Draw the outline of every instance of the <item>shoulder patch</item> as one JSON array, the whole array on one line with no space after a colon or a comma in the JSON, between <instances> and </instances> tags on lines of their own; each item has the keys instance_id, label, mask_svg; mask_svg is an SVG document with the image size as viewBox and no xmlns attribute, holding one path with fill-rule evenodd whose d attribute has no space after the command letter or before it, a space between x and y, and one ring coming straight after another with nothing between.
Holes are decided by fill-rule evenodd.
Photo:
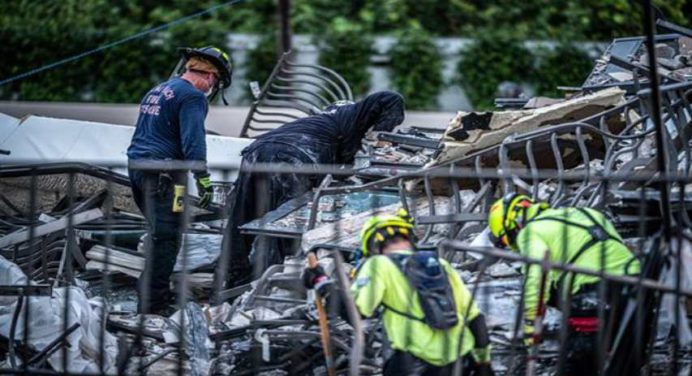
<instances>
[{"instance_id":1,"label":"shoulder patch","mask_svg":"<svg viewBox=\"0 0 692 376\"><path fill-rule=\"evenodd\" d=\"M361 288L368 284L370 280L370 277L364 276L366 277L358 277L355 281L355 283L356 287Z\"/></svg>"}]
</instances>

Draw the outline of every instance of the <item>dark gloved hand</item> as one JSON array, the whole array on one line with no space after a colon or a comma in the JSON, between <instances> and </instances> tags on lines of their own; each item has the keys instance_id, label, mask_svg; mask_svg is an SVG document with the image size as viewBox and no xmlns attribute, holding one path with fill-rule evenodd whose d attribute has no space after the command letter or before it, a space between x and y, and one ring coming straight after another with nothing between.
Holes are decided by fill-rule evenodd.
<instances>
[{"instance_id":1,"label":"dark gloved hand","mask_svg":"<svg viewBox=\"0 0 692 376\"><path fill-rule=\"evenodd\" d=\"M479 348L475 348L471 350L471 355L475 364L476 372L473 374L476 375L488 376L494 374L490 364L491 358L491 346L487 344L487 346Z\"/></svg>"},{"instance_id":2,"label":"dark gloved hand","mask_svg":"<svg viewBox=\"0 0 692 376\"><path fill-rule=\"evenodd\" d=\"M206 172L195 176L198 193L200 197L198 204L199 208L207 208L213 196L213 190L211 181L209 173Z\"/></svg>"},{"instance_id":3,"label":"dark gloved hand","mask_svg":"<svg viewBox=\"0 0 692 376\"><path fill-rule=\"evenodd\" d=\"M329 279L322 267L318 265L317 267L313 268L306 268L302 276L303 283L306 288L310 289L314 288L320 297L327 298L332 288L333 282L331 279Z\"/></svg>"},{"instance_id":4,"label":"dark gloved hand","mask_svg":"<svg viewBox=\"0 0 692 376\"><path fill-rule=\"evenodd\" d=\"M328 278L323 268L319 265L314 268L305 268L301 277L304 285L307 289L313 289L318 283L327 279Z\"/></svg>"},{"instance_id":5,"label":"dark gloved hand","mask_svg":"<svg viewBox=\"0 0 692 376\"><path fill-rule=\"evenodd\" d=\"M492 366L488 363L477 364L475 375L480 376L494 376L494 372L491 367Z\"/></svg>"}]
</instances>

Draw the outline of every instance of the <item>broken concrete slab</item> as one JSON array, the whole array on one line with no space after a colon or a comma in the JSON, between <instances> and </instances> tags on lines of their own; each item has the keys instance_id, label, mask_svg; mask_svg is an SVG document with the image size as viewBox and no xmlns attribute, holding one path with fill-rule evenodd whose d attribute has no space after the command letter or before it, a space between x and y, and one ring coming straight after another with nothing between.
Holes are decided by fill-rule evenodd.
<instances>
[{"instance_id":1,"label":"broken concrete slab","mask_svg":"<svg viewBox=\"0 0 692 376\"><path fill-rule=\"evenodd\" d=\"M210 349L214 346L209 339L209 329L207 320L202 308L196 303L191 301L186 303L185 307L172 315L170 319L178 328L178 333L181 333L185 344L184 348L189 357L189 361L191 365L191 375L198 376L207 375L210 367Z\"/></svg>"},{"instance_id":2,"label":"broken concrete slab","mask_svg":"<svg viewBox=\"0 0 692 376\"><path fill-rule=\"evenodd\" d=\"M443 148L439 155L425 167L427 168L442 164L451 160L461 158L473 152L499 144L508 136L515 133L524 133L545 126L576 121L623 103L625 91L618 88L610 88L587 95L570 99L562 102L533 110L505 111L478 113L459 112L449 125L443 138Z\"/></svg>"},{"instance_id":3,"label":"broken concrete slab","mask_svg":"<svg viewBox=\"0 0 692 376\"><path fill-rule=\"evenodd\" d=\"M219 256L221 247L222 235L218 234L201 234L187 233L183 236L173 272L183 272L183 264L189 272L213 265ZM87 251L86 256L89 260L85 269L110 270L119 271L138 279L144 268L144 249L145 235L138 245L137 251L122 249L109 248L98 244L93 246ZM198 275L193 282L205 283L210 283L208 275ZM106 261L110 267L106 268Z\"/></svg>"}]
</instances>

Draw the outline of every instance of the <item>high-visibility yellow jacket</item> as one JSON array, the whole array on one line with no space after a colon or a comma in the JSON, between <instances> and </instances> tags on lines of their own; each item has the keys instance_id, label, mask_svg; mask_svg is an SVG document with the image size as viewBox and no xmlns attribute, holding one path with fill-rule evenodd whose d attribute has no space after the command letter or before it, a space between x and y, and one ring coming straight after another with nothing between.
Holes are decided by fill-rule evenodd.
<instances>
[{"instance_id":1,"label":"high-visibility yellow jacket","mask_svg":"<svg viewBox=\"0 0 692 376\"><path fill-rule=\"evenodd\" d=\"M452 363L474 348L474 337L469 329L465 328L462 340L461 333L465 323L472 322L480 313L472 298L470 293L459 276L446 260L440 259L441 264L449 278L457 310L459 320L456 326L446 330L435 330L423 322L404 316L399 311L422 320L424 316L417 293L397 266L388 256L378 255L368 258L360 269L351 287L356 305L362 316L371 317L380 306L384 306L383 319L385 330L393 348L398 350L405 351L433 365L442 366ZM397 251L410 254L410 250ZM467 314L465 321L463 315Z\"/></svg>"},{"instance_id":2,"label":"high-visibility yellow jacket","mask_svg":"<svg viewBox=\"0 0 692 376\"><path fill-rule=\"evenodd\" d=\"M528 222L517 236L517 246L520 254L537 259L543 259L546 251L550 254L550 261L556 263L570 263L576 266L596 270L601 270L612 275L638 274L640 270L640 263L623 243L622 239L613 226L602 213L592 209L558 208L544 210ZM537 312L540 289L541 269L539 265L530 265L525 268L525 286L524 319L534 320ZM599 277L577 274L572 277L568 272L562 282L563 294L567 294L570 281L573 277L571 293L577 293L583 285L599 282ZM594 238L588 230L577 226L594 227L593 219L604 230L609 239L596 242L586 248L576 257L580 250ZM561 288L556 285L565 272L554 270L549 272L544 295L544 303L550 298L550 287Z\"/></svg>"}]
</instances>

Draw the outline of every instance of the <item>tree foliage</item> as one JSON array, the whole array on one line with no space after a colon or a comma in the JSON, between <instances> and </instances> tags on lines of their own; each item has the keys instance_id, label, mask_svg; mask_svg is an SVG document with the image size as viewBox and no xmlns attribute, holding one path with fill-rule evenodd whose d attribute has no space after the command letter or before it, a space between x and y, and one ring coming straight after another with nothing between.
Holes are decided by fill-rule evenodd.
<instances>
[{"instance_id":1,"label":"tree foliage","mask_svg":"<svg viewBox=\"0 0 692 376\"><path fill-rule=\"evenodd\" d=\"M277 62L280 55L279 52L277 37L273 32L263 34L258 43L253 49L249 51L246 63L246 70L245 77L250 81L258 81L261 87L264 84ZM248 89L248 98L253 97Z\"/></svg>"},{"instance_id":2,"label":"tree foliage","mask_svg":"<svg viewBox=\"0 0 692 376\"><path fill-rule=\"evenodd\" d=\"M587 53L581 50L572 44L566 42L562 42L553 49L541 49L535 52L537 62L536 75L538 79L532 80L538 94L545 96L556 97L562 97L565 93L557 89L558 86L581 86L584 81L593 67L594 63Z\"/></svg>"},{"instance_id":3,"label":"tree foliage","mask_svg":"<svg viewBox=\"0 0 692 376\"><path fill-rule=\"evenodd\" d=\"M533 57L530 51L524 47L522 41L508 34L499 34L495 31L486 30L479 33L475 40L463 53L457 67L458 81L462 86L475 108L492 108L497 88L502 81L513 81L517 83L530 82L533 76Z\"/></svg>"},{"instance_id":4,"label":"tree foliage","mask_svg":"<svg viewBox=\"0 0 692 376\"><path fill-rule=\"evenodd\" d=\"M478 31L492 28L494 41L478 42L501 44L509 40L541 39L581 41L607 41L617 37L643 34L640 2L624 0L537 0L526 2L507 0L293 0L292 20L294 32L315 35L326 50L320 51L320 62L335 69L347 78L358 94L366 93L368 85L367 70L371 35L396 33L414 22L431 36L475 37ZM212 13L183 22L162 31L142 37L0 87L0 99L69 101L137 102L147 89L169 75L178 57L175 47L182 46L227 45L228 34L239 33L267 34L277 31L277 0L252 0L221 8ZM0 2L0 56L4 57L0 69L0 79L5 79L93 49L222 3L221 0L118 1L114 0L14 0ZM469 59L462 71L467 86L472 81L484 87L477 92L487 104L490 84L481 82L480 77L492 69L494 76L505 77L525 64L524 57L512 55L507 60L499 54L479 61L493 64L474 73ZM692 3L688 0L653 0L662 17L686 27L692 26ZM539 58L540 75L548 78L538 84L539 92L551 92L546 87L562 76L548 66L559 66L559 59ZM252 74L269 69L268 40L263 39L262 52L253 51ZM413 72L431 72L430 68L421 68L411 59L410 72L393 66L395 73L393 80L398 85L411 79ZM583 66L570 66L570 75L579 76ZM563 84L579 81L570 77Z\"/></svg>"},{"instance_id":5,"label":"tree foliage","mask_svg":"<svg viewBox=\"0 0 692 376\"><path fill-rule=\"evenodd\" d=\"M434 108L435 101L443 85L442 74L442 59L431 35L424 30L418 23L414 22L398 34L396 43L389 52L391 60L392 83L395 89L404 96L408 109L427 109Z\"/></svg>"},{"instance_id":6,"label":"tree foliage","mask_svg":"<svg viewBox=\"0 0 692 376\"><path fill-rule=\"evenodd\" d=\"M318 62L321 65L331 68L341 75L351 86L354 96L360 96L368 92L370 76L368 72L372 50L372 39L365 33L361 26L344 18L336 18L324 33L316 37L316 41L320 48Z\"/></svg>"},{"instance_id":7,"label":"tree foliage","mask_svg":"<svg viewBox=\"0 0 692 376\"><path fill-rule=\"evenodd\" d=\"M217 1L172 0L167 2L150 1L126 2L103 0L68 0L54 1L19 0L0 3L0 54L4 57L0 68L0 77L7 78L87 51L197 12L217 4ZM227 33L235 27L248 30L260 25L251 25L239 15L226 8L216 12L90 55L64 65L0 87L0 98L24 100L126 102L137 102L153 84L168 77L179 57L176 48L182 46L226 45ZM272 0L259 0L244 13L247 18L251 9L259 9L261 4L274 6Z\"/></svg>"}]
</instances>

